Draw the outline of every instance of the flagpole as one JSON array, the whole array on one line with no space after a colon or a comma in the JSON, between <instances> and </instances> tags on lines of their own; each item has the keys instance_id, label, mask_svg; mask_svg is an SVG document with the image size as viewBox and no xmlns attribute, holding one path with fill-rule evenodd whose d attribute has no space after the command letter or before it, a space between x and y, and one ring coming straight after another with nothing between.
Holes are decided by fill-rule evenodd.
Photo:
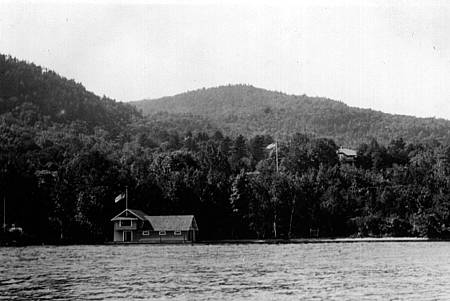
<instances>
[{"instance_id":1,"label":"flagpole","mask_svg":"<svg viewBox=\"0 0 450 301\"><path fill-rule=\"evenodd\" d=\"M128 186L126 186L126 209L128 209Z\"/></svg>"},{"instance_id":2,"label":"flagpole","mask_svg":"<svg viewBox=\"0 0 450 301\"><path fill-rule=\"evenodd\" d=\"M276 140L275 144L276 158L276 170L277 174L279 173L278 160L278 144Z\"/></svg>"},{"instance_id":3,"label":"flagpole","mask_svg":"<svg viewBox=\"0 0 450 301\"><path fill-rule=\"evenodd\" d=\"M274 206L274 215L273 226L274 236L276 240L277 238L277 225L276 221L277 219L277 215L276 206ZM275 143L276 161L276 169L277 177L279 173L278 158L278 142L276 139ZM272 184L273 186L273 181Z\"/></svg>"},{"instance_id":4,"label":"flagpole","mask_svg":"<svg viewBox=\"0 0 450 301\"><path fill-rule=\"evenodd\" d=\"M3 224L4 232L6 232L6 200L4 195L3 202Z\"/></svg>"}]
</instances>

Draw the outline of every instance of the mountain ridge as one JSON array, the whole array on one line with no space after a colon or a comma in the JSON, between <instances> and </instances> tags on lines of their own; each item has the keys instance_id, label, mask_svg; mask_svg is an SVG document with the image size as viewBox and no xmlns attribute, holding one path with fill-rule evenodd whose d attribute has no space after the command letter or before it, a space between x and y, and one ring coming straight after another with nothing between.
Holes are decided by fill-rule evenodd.
<instances>
[{"instance_id":1,"label":"mountain ridge","mask_svg":"<svg viewBox=\"0 0 450 301\"><path fill-rule=\"evenodd\" d=\"M386 113L376 110L349 106L343 102L324 97L312 97L305 95L292 95L281 92L267 90L249 85L228 85L209 88L205 88L189 91L172 96L129 102L145 115L149 115L159 112L166 112L176 114L193 114L208 118L227 134L235 135L242 134L248 136L259 134L268 134L278 137L288 136L296 132L307 132L319 136L333 138L339 143L355 146L370 139L375 138L382 142L388 142L392 139L401 137L408 141L436 140L449 143L450 121L442 118L426 117L418 117L407 115Z\"/></svg>"},{"instance_id":2,"label":"mountain ridge","mask_svg":"<svg viewBox=\"0 0 450 301\"><path fill-rule=\"evenodd\" d=\"M306 94L295 94L274 90L267 89L259 87L249 84L224 84L226 85L213 86L208 88L204 87L192 90L189 90L171 95L167 95L158 97L152 97L135 100L128 101L127 103L134 104L149 101L157 101L174 98L180 96L210 89L214 89L230 87L236 87L241 86L253 88L259 90L275 93L290 97L307 97L313 99L329 101L335 102L341 104L346 107L355 109L372 111L373 112L380 113L393 116L405 117L409 117L421 119L428 119L437 120L450 121L449 119L443 117L429 116L418 116L399 113L395 113L385 112L382 110L371 108L359 107L350 105L341 100L338 100L323 96L310 96Z\"/></svg>"},{"instance_id":3,"label":"mountain ridge","mask_svg":"<svg viewBox=\"0 0 450 301\"><path fill-rule=\"evenodd\" d=\"M125 103L116 101L105 96L101 97L89 91L80 83L62 76L52 70L6 55L0 54L0 115L18 112L19 115L23 115L23 111L29 112L37 118L44 118L51 122L66 124L74 122L84 122L89 128L100 127L116 133L120 132L138 113L135 108Z\"/></svg>"}]
</instances>

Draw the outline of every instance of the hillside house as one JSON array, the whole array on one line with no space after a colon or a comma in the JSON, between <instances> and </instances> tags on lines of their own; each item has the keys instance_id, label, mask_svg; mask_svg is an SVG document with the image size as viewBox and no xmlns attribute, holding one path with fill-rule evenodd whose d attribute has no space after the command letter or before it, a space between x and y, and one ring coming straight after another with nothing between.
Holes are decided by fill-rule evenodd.
<instances>
[{"instance_id":1,"label":"hillside house","mask_svg":"<svg viewBox=\"0 0 450 301\"><path fill-rule=\"evenodd\" d=\"M195 242L198 235L198 228L194 215L178 215L156 216L149 216L140 210L132 209L126 209L110 220L114 223L114 233L113 242L129 242L152 243L176 243Z\"/></svg>"},{"instance_id":2,"label":"hillside house","mask_svg":"<svg viewBox=\"0 0 450 301\"><path fill-rule=\"evenodd\" d=\"M340 162L347 163L353 163L356 159L357 155L357 151L352 149L340 147L337 152L338 157L340 161Z\"/></svg>"}]
</instances>

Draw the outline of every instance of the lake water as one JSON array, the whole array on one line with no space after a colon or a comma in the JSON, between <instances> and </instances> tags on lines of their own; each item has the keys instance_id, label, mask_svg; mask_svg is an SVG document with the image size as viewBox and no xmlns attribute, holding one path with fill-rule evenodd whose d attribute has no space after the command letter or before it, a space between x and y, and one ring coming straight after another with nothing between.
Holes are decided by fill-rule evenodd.
<instances>
[{"instance_id":1,"label":"lake water","mask_svg":"<svg viewBox=\"0 0 450 301\"><path fill-rule=\"evenodd\" d=\"M61 246L10 248L0 248L0 300L130 300L134 299L157 300L378 300L450 300L450 242L390 242L386 243L355 243L256 245L141 245L119 246Z\"/></svg>"}]
</instances>

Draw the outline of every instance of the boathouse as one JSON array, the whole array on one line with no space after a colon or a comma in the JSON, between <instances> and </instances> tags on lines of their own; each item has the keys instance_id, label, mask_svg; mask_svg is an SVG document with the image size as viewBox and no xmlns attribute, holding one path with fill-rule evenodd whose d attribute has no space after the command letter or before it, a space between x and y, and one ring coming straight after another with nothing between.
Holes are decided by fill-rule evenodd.
<instances>
[{"instance_id":1,"label":"boathouse","mask_svg":"<svg viewBox=\"0 0 450 301\"><path fill-rule=\"evenodd\" d=\"M126 209L110 220L114 223L114 231L113 242L130 242L153 243L176 243L195 242L198 235L198 228L194 215L176 215L154 216L149 216L140 210L132 209Z\"/></svg>"}]
</instances>

